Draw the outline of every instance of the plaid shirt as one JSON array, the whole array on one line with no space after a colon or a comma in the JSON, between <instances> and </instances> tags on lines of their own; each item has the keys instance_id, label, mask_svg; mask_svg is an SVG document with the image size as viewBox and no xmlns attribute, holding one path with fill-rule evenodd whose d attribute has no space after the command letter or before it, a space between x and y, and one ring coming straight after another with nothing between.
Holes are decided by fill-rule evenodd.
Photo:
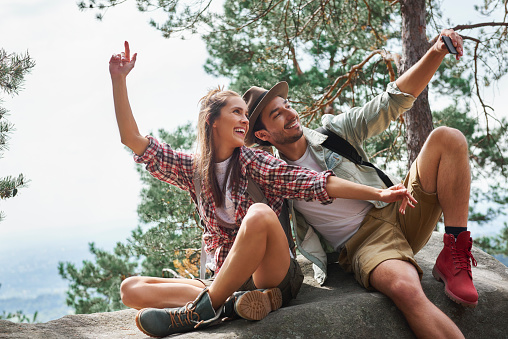
<instances>
[{"instance_id":1,"label":"plaid shirt","mask_svg":"<svg viewBox=\"0 0 508 339\"><path fill-rule=\"evenodd\" d=\"M247 176L256 182L264 193L271 208L279 216L284 198L309 201L317 199L324 204L332 203L333 199L329 197L325 189L326 178L334 173L330 171L319 173L288 164L263 151L242 147L240 152L241 176L238 192L232 192L232 198L235 208L236 229L225 228L220 226L216 218L216 209L211 190L207 187L202 187L200 197L201 205L197 200L194 184L194 155L176 151L167 144L161 144L154 138L149 136L150 143L142 156L134 155L134 160L138 163L144 163L151 175L160 180L169 183L189 192L192 199L197 205L198 212L205 225L205 232L203 236L206 253L215 253L216 273L218 272L231 248L243 219L248 209L255 202L247 195Z\"/></svg>"}]
</instances>

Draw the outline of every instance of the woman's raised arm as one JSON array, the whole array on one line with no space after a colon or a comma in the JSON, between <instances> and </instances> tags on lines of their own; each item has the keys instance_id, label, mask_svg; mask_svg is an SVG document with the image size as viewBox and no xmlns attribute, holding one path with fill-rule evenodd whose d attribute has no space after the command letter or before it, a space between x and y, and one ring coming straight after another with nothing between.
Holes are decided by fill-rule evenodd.
<instances>
[{"instance_id":1,"label":"woman's raised arm","mask_svg":"<svg viewBox=\"0 0 508 339\"><path fill-rule=\"evenodd\" d=\"M120 54L113 55L109 62L109 69L112 81L114 103L117 122L119 129L122 143L128 147L138 155L142 155L149 144L149 140L140 134L129 103L127 91L126 78L129 73L134 67L136 60L137 54L130 56L129 42L125 41L125 51Z\"/></svg>"}]
</instances>

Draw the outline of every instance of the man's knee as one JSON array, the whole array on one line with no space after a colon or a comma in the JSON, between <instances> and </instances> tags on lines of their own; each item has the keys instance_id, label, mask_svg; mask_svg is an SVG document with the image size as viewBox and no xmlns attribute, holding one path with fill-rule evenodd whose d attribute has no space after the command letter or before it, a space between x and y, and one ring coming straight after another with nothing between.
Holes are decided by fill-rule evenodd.
<instances>
[{"instance_id":1,"label":"man's knee","mask_svg":"<svg viewBox=\"0 0 508 339\"><path fill-rule=\"evenodd\" d=\"M454 128L442 126L433 130L429 136L428 141L437 145L441 147L446 151L455 153L458 152L467 152L468 150L467 140L466 139L462 132Z\"/></svg>"},{"instance_id":2,"label":"man's knee","mask_svg":"<svg viewBox=\"0 0 508 339\"><path fill-rule=\"evenodd\" d=\"M416 298L424 296L419 277L418 272L414 266L410 263L402 260L397 260L387 260L376 267L371 275L371 282L372 286L388 296L392 299L396 299L402 302L409 301L409 300L414 301Z\"/></svg>"},{"instance_id":3,"label":"man's knee","mask_svg":"<svg viewBox=\"0 0 508 339\"><path fill-rule=\"evenodd\" d=\"M395 275L393 280L390 285L390 289L391 295L401 301L408 301L414 302L415 299L423 296L423 292L420 281L413 278L407 275L402 275L398 274L400 275Z\"/></svg>"}]
</instances>

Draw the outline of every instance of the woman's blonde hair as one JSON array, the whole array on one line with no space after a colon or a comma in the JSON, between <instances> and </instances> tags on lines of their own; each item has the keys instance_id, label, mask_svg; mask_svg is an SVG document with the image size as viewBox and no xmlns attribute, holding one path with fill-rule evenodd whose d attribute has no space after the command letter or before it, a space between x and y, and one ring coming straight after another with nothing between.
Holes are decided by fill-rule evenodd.
<instances>
[{"instance_id":1,"label":"woman's blonde hair","mask_svg":"<svg viewBox=\"0 0 508 339\"><path fill-rule=\"evenodd\" d=\"M217 181L215 168L216 158L213 145L212 128L214 122L220 116L222 108L226 105L229 98L234 97L241 97L238 93L218 87L209 91L204 97L200 99L200 108L197 127L197 148L196 169L197 173L202 179L202 185L209 185L215 202L218 207L222 206L224 202L224 194L228 180L226 179L223 187L220 187ZM240 164L239 160L240 148L236 148L233 153L232 157L227 169L226 176L229 180L232 189L236 190L238 186L240 175Z\"/></svg>"}]
</instances>

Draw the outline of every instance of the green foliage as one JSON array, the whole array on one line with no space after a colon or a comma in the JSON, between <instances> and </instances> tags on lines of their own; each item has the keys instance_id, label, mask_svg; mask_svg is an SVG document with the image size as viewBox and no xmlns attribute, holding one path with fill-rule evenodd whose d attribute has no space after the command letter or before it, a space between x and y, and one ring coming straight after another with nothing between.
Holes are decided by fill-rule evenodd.
<instances>
[{"instance_id":1,"label":"green foliage","mask_svg":"<svg viewBox=\"0 0 508 339\"><path fill-rule=\"evenodd\" d=\"M481 248L491 255L496 255L501 254L508 257L508 225L505 221L504 227L501 231L499 237L484 237L475 240L475 245Z\"/></svg>"},{"instance_id":2,"label":"green foliage","mask_svg":"<svg viewBox=\"0 0 508 339\"><path fill-rule=\"evenodd\" d=\"M3 311L3 312L0 316L0 320L8 320L17 323L38 323L37 319L38 313L39 312L35 312L33 316L31 318L23 313L24 312L20 310L13 313L11 312L7 312Z\"/></svg>"},{"instance_id":3,"label":"green foliage","mask_svg":"<svg viewBox=\"0 0 508 339\"><path fill-rule=\"evenodd\" d=\"M0 199L4 199L9 198L16 196L18 192L18 188L23 187L25 184L25 180L22 174L20 174L17 178L13 178L9 176L8 176L4 178L0 181Z\"/></svg>"},{"instance_id":4,"label":"green foliage","mask_svg":"<svg viewBox=\"0 0 508 339\"><path fill-rule=\"evenodd\" d=\"M507 168L508 164L508 125L506 119L499 120L495 126L491 126L489 131L479 125L477 119L460 110L460 106L458 102L442 111L433 113L435 126L452 126L460 130L468 140L472 178L471 203L469 221L481 224L494 220L499 216L505 214L505 207L508 202ZM486 211L481 211L484 204L489 206ZM466 105L465 110L469 110Z\"/></svg>"},{"instance_id":5,"label":"green foliage","mask_svg":"<svg viewBox=\"0 0 508 339\"><path fill-rule=\"evenodd\" d=\"M35 66L35 62L30 57L28 53L24 55L12 54L7 54L3 48L0 48L0 87L6 94L13 95L18 94L19 90L21 90L25 75Z\"/></svg>"},{"instance_id":6,"label":"green foliage","mask_svg":"<svg viewBox=\"0 0 508 339\"><path fill-rule=\"evenodd\" d=\"M94 244L90 243L90 252L95 256L93 261L83 261L80 268L69 262L60 262L58 267L61 277L71 282L67 294L67 305L73 307L76 313L89 313L119 310L125 308L120 299L120 284L125 278L136 275L153 276L162 276L163 272L175 272L171 275L190 277L198 275L198 267L201 230L198 226L199 222L194 205L188 193L158 180L149 175L142 165L137 165L143 187L141 193L141 202L138 208L138 214L142 225L133 230L130 237L124 242L118 242L112 253L96 248ZM166 142L176 150L189 151L195 138L194 127L189 123L170 133L160 129L158 135L159 140Z\"/></svg>"},{"instance_id":7,"label":"green foliage","mask_svg":"<svg viewBox=\"0 0 508 339\"><path fill-rule=\"evenodd\" d=\"M89 251L95 256L95 262L89 261L83 261L81 269L79 269L73 264L60 262L58 266L59 274L65 279L71 281L67 295L67 305L73 307L76 313L92 313L110 311L125 308L120 300L119 287L122 279L133 274L138 264L132 257L131 253L127 247L120 243L118 243L113 252L109 254L107 251L96 249L94 243L89 243Z\"/></svg>"},{"instance_id":8,"label":"green foliage","mask_svg":"<svg viewBox=\"0 0 508 339\"><path fill-rule=\"evenodd\" d=\"M369 9L364 2L350 1L330 1L324 4L320 1L304 2L299 1L283 2L274 7L274 2L227 0L224 5L224 16L209 25L211 32L203 37L209 54L205 69L208 73L218 76L224 76L232 80L231 88L242 93L253 85L269 88L279 81L284 80L288 82L291 89L291 97L301 109L309 105L320 95L328 89L338 77L348 72L355 65L360 63L372 51L383 47L396 30L389 23L395 10L381 1L369 1ZM364 70L357 73L352 81L355 93L348 91L339 96L337 101L343 105L354 103L357 97L362 98L372 93L373 88L382 89L389 80L386 67L376 59L369 63Z\"/></svg>"},{"instance_id":9,"label":"green foliage","mask_svg":"<svg viewBox=\"0 0 508 339\"><path fill-rule=\"evenodd\" d=\"M163 32L164 36L168 37L187 32L196 33L201 22L206 22L212 19L212 16L206 12L213 0L196 0L190 1L182 0L136 0L136 5L139 11L144 12L150 12L162 9L167 16L167 20L162 23L157 23L154 19L150 20L150 24ZM96 10L96 18L101 21L109 8L126 2L128 0L86 0L77 3L79 10Z\"/></svg>"},{"instance_id":10,"label":"green foliage","mask_svg":"<svg viewBox=\"0 0 508 339\"><path fill-rule=\"evenodd\" d=\"M467 104L461 111L459 102L441 111L433 112L434 126L452 126L460 130L468 140L472 178L471 199L469 218L469 222L481 225L495 221L498 217L506 215L506 206L508 202L508 183L507 179L508 151L508 125L506 119L499 120L495 126L491 126L489 131L478 124L477 118L467 113L468 109ZM475 240L475 244L490 254L508 254L507 249L508 230L505 222L505 227L498 236L484 237Z\"/></svg>"},{"instance_id":11,"label":"green foliage","mask_svg":"<svg viewBox=\"0 0 508 339\"><path fill-rule=\"evenodd\" d=\"M439 90L448 95L453 86L457 85L462 86L464 81L468 82L467 86L478 98L482 89L491 86L508 72L508 61L504 56L508 51L508 38L507 9L505 0L479 0L474 4L469 4L476 13L479 22L454 22L452 18L444 22L441 10L441 0L430 0L428 7L429 20L428 18L429 28L437 34L443 27L453 28L462 35L466 52L459 64L453 68L448 74L442 74L434 80L433 86L440 84ZM486 105L482 109L491 114L491 108ZM453 59L449 58L448 62L456 63Z\"/></svg>"},{"instance_id":12,"label":"green foliage","mask_svg":"<svg viewBox=\"0 0 508 339\"><path fill-rule=\"evenodd\" d=\"M0 48L0 90L9 95L17 95L23 83L24 77L35 65L34 61L30 57L28 53L24 55L11 54L7 54L3 48ZM0 200L14 197L18 193L18 189L26 185L27 181L20 173L16 179L11 176L0 177ZM0 106L0 159L3 153L7 148L8 135L12 132L13 126L6 118L8 111L4 108ZM0 211L0 222L4 214ZM0 98L0 104L3 102Z\"/></svg>"}]
</instances>

